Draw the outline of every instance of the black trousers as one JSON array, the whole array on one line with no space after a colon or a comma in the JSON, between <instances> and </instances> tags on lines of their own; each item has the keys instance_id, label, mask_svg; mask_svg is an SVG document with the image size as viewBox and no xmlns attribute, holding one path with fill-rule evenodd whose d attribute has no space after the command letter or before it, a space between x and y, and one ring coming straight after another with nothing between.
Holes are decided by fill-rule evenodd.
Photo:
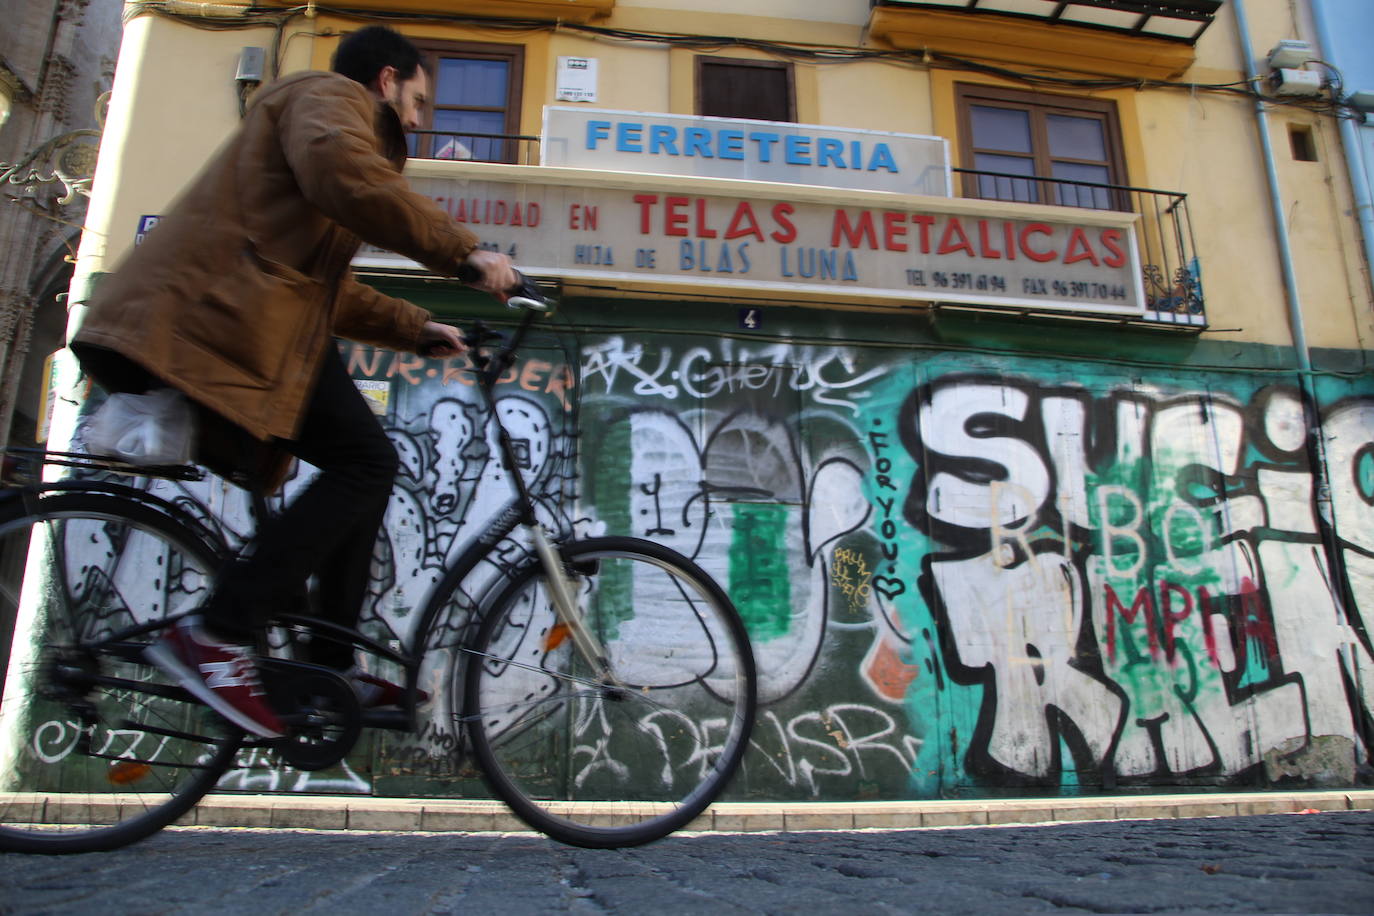
<instances>
[{"instance_id":1,"label":"black trousers","mask_svg":"<svg viewBox=\"0 0 1374 916\"><path fill-rule=\"evenodd\" d=\"M250 643L277 609L304 612L299 602L311 574L318 576L319 615L350 628L357 624L368 586L372 555L398 468L397 452L349 376L336 347L330 343L297 439L278 442L292 454L319 469L320 473L277 517L263 520L244 557L221 572L216 591L204 611L205 624L217 636ZM319 640L312 648L312 662L344 670L354 663L352 646Z\"/></svg>"}]
</instances>

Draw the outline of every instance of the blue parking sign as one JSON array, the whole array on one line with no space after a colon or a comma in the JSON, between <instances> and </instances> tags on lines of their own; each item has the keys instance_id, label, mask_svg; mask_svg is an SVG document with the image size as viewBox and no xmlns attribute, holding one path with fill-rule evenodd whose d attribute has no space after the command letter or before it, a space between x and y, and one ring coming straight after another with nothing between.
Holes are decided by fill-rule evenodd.
<instances>
[{"instance_id":1,"label":"blue parking sign","mask_svg":"<svg viewBox=\"0 0 1374 916\"><path fill-rule=\"evenodd\" d=\"M160 219L159 215L145 215L140 217L134 243L136 245L141 244L149 231L154 228Z\"/></svg>"}]
</instances>

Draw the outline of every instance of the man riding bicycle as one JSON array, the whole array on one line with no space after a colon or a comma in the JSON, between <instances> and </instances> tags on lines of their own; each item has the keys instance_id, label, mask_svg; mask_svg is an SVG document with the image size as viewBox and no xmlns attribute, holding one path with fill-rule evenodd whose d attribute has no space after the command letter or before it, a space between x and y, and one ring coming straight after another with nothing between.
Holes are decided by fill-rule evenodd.
<instances>
[{"instance_id":1,"label":"man riding bicycle","mask_svg":"<svg viewBox=\"0 0 1374 916\"><path fill-rule=\"evenodd\" d=\"M320 469L319 475L275 519L263 520L249 549L223 573L199 620L189 618L147 651L149 659L236 725L267 738L285 731L266 701L251 649L271 614L299 598L309 577L317 574L321 611L335 622L353 628L365 597L372 553L398 466L397 453L345 369L333 337L437 356L458 355L465 347L456 329L432 321L428 311L359 283L348 266L362 241L403 254L439 274L455 276L463 265L478 275L471 285L497 295L517 284L517 276L506 256L476 248L479 239L405 182L406 131L418 128L429 82L416 47L391 29L370 26L343 39L329 71L297 73L261 89L237 132L196 177L155 229L99 287L71 345L87 372L109 390L139 392L162 385L179 389L199 408L199 459L213 470L268 491L280 486L292 455ZM401 688L356 668L350 645L318 645L313 660L346 673L365 707L394 704Z\"/></svg>"}]
</instances>

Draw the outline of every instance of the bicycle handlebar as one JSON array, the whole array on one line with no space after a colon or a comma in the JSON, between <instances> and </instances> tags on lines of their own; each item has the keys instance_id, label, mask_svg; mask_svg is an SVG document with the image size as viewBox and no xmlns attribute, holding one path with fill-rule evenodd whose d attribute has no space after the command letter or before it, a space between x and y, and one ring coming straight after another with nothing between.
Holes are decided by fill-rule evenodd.
<instances>
[{"instance_id":1,"label":"bicycle handlebar","mask_svg":"<svg viewBox=\"0 0 1374 916\"><path fill-rule=\"evenodd\" d=\"M531 279L516 269L517 283L505 292L505 304L511 308L524 310L525 315L515 339L501 351L495 362L503 364L511 359L525 331L536 313L547 313L552 311L555 305ZM488 329L479 321L474 326L473 332L464 335L466 344L473 352L473 359L480 369L485 369L492 360L475 352L477 347L493 340L504 340L503 336ZM457 276L460 281L470 284L480 279L480 271L465 262L458 267ZM430 357L444 345L438 343L422 347L417 351L421 356Z\"/></svg>"},{"instance_id":2,"label":"bicycle handlebar","mask_svg":"<svg viewBox=\"0 0 1374 916\"><path fill-rule=\"evenodd\" d=\"M515 270L517 283L505 291L505 303L507 307L545 312L553 310L554 304L538 287L533 281L518 270ZM461 281L470 285L480 278L480 272L470 264L464 263L458 267L457 277Z\"/></svg>"}]
</instances>

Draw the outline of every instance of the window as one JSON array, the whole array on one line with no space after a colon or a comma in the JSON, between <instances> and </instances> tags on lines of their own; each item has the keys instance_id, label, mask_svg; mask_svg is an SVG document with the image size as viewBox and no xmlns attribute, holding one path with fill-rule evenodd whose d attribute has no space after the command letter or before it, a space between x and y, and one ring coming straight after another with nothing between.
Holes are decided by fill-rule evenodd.
<instances>
[{"instance_id":1,"label":"window","mask_svg":"<svg viewBox=\"0 0 1374 916\"><path fill-rule=\"evenodd\" d=\"M791 65L784 63L698 56L697 60L697 115L790 122L795 120Z\"/></svg>"},{"instance_id":2,"label":"window","mask_svg":"<svg viewBox=\"0 0 1374 916\"><path fill-rule=\"evenodd\" d=\"M989 199L1047 203L1098 209L1128 209L1125 195L1102 185L1126 185L1118 122L1113 102L1070 98L961 84L957 89L963 160L975 172L995 174L964 175L964 194Z\"/></svg>"},{"instance_id":3,"label":"window","mask_svg":"<svg viewBox=\"0 0 1374 916\"><path fill-rule=\"evenodd\" d=\"M425 64L432 81L423 130L411 137L411 155L421 158L456 159L513 163L521 160L520 141L512 138L519 133L521 92L523 77L523 46L495 44L430 44L417 42L425 56Z\"/></svg>"},{"instance_id":4,"label":"window","mask_svg":"<svg viewBox=\"0 0 1374 916\"><path fill-rule=\"evenodd\" d=\"M1309 128L1290 124L1289 129L1290 144L1293 159L1297 161L1314 162L1318 160L1313 134Z\"/></svg>"}]
</instances>

